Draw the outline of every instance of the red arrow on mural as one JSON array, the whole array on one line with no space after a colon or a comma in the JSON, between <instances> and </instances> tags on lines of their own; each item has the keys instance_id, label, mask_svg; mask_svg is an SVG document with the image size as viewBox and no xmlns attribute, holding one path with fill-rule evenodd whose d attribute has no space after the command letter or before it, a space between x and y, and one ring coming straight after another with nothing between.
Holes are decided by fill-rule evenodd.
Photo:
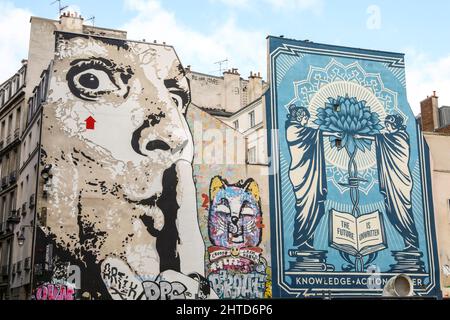
<instances>
[{"instance_id":1,"label":"red arrow on mural","mask_svg":"<svg viewBox=\"0 0 450 320\"><path fill-rule=\"evenodd\" d=\"M86 124L86 129L90 130L94 130L95 128L95 124L96 120L91 116L90 116L85 120Z\"/></svg>"}]
</instances>

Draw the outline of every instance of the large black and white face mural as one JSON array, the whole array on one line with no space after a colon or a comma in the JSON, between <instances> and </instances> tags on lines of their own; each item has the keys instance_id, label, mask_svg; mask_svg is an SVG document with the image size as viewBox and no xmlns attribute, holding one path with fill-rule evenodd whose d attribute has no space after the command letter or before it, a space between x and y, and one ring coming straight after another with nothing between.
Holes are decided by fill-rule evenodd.
<instances>
[{"instance_id":1,"label":"large black and white face mural","mask_svg":"<svg viewBox=\"0 0 450 320\"><path fill-rule=\"evenodd\" d=\"M66 298L119 299L162 299L211 297L208 284L203 277L204 267L204 246L198 225L195 187L192 173L193 141L185 116L190 99L189 83L173 47L63 33L57 33L55 60L51 72L47 103L44 107L41 158L41 168L50 168L50 177L39 185L45 189L37 207L46 209L47 215L37 233L38 252L35 295L37 299L55 299L56 291L64 287Z\"/></svg>"}]
</instances>

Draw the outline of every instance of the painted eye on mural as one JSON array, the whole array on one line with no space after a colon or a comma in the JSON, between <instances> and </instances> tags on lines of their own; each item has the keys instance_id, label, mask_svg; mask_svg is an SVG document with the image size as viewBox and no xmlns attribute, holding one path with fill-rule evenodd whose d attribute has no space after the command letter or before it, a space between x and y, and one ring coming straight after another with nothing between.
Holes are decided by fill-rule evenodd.
<instances>
[{"instance_id":1,"label":"painted eye on mural","mask_svg":"<svg viewBox=\"0 0 450 320\"><path fill-rule=\"evenodd\" d=\"M95 101L102 96L119 90L125 85L120 82L120 75L116 78L114 67L108 60L102 59L92 59L88 60L79 60L72 62L72 66L67 75L67 80L69 88L74 95L81 99L91 101Z\"/></svg>"},{"instance_id":2,"label":"painted eye on mural","mask_svg":"<svg viewBox=\"0 0 450 320\"><path fill-rule=\"evenodd\" d=\"M241 210L241 215L246 216L254 216L255 214L254 210L247 204L245 204Z\"/></svg>"},{"instance_id":3,"label":"painted eye on mural","mask_svg":"<svg viewBox=\"0 0 450 320\"><path fill-rule=\"evenodd\" d=\"M217 212L225 214L231 214L231 211L229 207L225 205L221 204L217 206L217 209L216 207Z\"/></svg>"},{"instance_id":4,"label":"painted eye on mural","mask_svg":"<svg viewBox=\"0 0 450 320\"><path fill-rule=\"evenodd\" d=\"M164 83L169 92L171 97L173 101L176 105L182 112L184 114L186 113L188 105L190 101L190 95L188 91L183 88L182 87L178 80L174 79L168 79L164 81Z\"/></svg>"}]
</instances>

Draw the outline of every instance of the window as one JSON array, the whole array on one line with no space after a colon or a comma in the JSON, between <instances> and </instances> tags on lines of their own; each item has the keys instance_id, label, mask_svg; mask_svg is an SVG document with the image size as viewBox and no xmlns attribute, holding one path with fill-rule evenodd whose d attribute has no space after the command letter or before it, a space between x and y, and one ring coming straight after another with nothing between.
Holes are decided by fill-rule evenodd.
<instances>
[{"instance_id":1,"label":"window","mask_svg":"<svg viewBox=\"0 0 450 320\"><path fill-rule=\"evenodd\" d=\"M23 147L22 158L24 163L27 158L25 155L26 155L26 149L27 151L26 146L26 140L25 139L23 143Z\"/></svg>"},{"instance_id":2,"label":"window","mask_svg":"<svg viewBox=\"0 0 450 320\"><path fill-rule=\"evenodd\" d=\"M255 111L251 111L249 114L250 127L253 128L255 125Z\"/></svg>"},{"instance_id":3,"label":"window","mask_svg":"<svg viewBox=\"0 0 450 320\"><path fill-rule=\"evenodd\" d=\"M339 149L341 149L342 145L342 140L340 139L336 139L335 144L336 142L336 147Z\"/></svg>"},{"instance_id":4,"label":"window","mask_svg":"<svg viewBox=\"0 0 450 320\"><path fill-rule=\"evenodd\" d=\"M256 162L256 147L253 147L248 150L248 163L253 164L257 163Z\"/></svg>"},{"instance_id":5,"label":"window","mask_svg":"<svg viewBox=\"0 0 450 320\"><path fill-rule=\"evenodd\" d=\"M28 138L29 144L28 142L29 148L29 152L28 156L31 156L32 148L32 132L30 132Z\"/></svg>"},{"instance_id":6,"label":"window","mask_svg":"<svg viewBox=\"0 0 450 320\"><path fill-rule=\"evenodd\" d=\"M450 199L448 199L448 207L449 219L449 223L450 221Z\"/></svg>"},{"instance_id":7,"label":"window","mask_svg":"<svg viewBox=\"0 0 450 320\"><path fill-rule=\"evenodd\" d=\"M237 120L233 122L233 125L236 130L240 129L239 128L239 120Z\"/></svg>"},{"instance_id":8,"label":"window","mask_svg":"<svg viewBox=\"0 0 450 320\"><path fill-rule=\"evenodd\" d=\"M5 226L6 216L6 211L7 199L5 195L2 200L1 209L0 207L1 211L0 216L1 216L1 220L0 222L4 224L2 225ZM4 230L3 228L2 230Z\"/></svg>"},{"instance_id":9,"label":"window","mask_svg":"<svg viewBox=\"0 0 450 320\"><path fill-rule=\"evenodd\" d=\"M20 128L20 124L21 112L21 108L18 108L16 114L16 130Z\"/></svg>"},{"instance_id":10,"label":"window","mask_svg":"<svg viewBox=\"0 0 450 320\"><path fill-rule=\"evenodd\" d=\"M13 192L15 191L11 192L10 196L10 200L8 214L10 214L14 209L15 211L15 192Z\"/></svg>"},{"instance_id":11,"label":"window","mask_svg":"<svg viewBox=\"0 0 450 320\"><path fill-rule=\"evenodd\" d=\"M8 118L8 136L10 136L12 134L13 130L12 131L13 120L13 116L11 113Z\"/></svg>"},{"instance_id":12,"label":"window","mask_svg":"<svg viewBox=\"0 0 450 320\"><path fill-rule=\"evenodd\" d=\"M5 137L5 128L6 124L5 121L2 121L1 126L1 139L3 140Z\"/></svg>"},{"instance_id":13,"label":"window","mask_svg":"<svg viewBox=\"0 0 450 320\"><path fill-rule=\"evenodd\" d=\"M9 86L6 86L4 90L4 103L5 103L7 102L9 98L8 93L9 95Z\"/></svg>"}]
</instances>

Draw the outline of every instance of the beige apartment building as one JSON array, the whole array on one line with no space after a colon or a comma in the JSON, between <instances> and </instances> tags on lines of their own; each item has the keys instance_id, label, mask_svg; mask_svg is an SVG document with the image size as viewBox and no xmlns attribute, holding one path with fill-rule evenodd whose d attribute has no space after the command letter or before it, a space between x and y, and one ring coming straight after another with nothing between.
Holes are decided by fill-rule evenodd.
<instances>
[{"instance_id":1,"label":"beige apartment building","mask_svg":"<svg viewBox=\"0 0 450 320\"><path fill-rule=\"evenodd\" d=\"M267 152L267 129L265 112L266 102L266 94L269 88L268 84L262 78L259 72L255 73L251 72L248 79L243 79L236 68L231 69L224 72L222 77L213 76L193 71L188 66L187 73L191 81L192 99L192 104L196 106L222 121L229 126L233 128L244 136L246 145L246 152L245 159L248 164L257 165L268 165Z\"/></svg>"},{"instance_id":2,"label":"beige apartment building","mask_svg":"<svg viewBox=\"0 0 450 320\"><path fill-rule=\"evenodd\" d=\"M433 95L421 102L421 124L424 135L430 149L430 162L432 177L432 181L434 209L437 231L437 235L440 265L441 285L444 298L450 298L450 107L443 106L439 108L439 102L438 97L434 91Z\"/></svg>"},{"instance_id":3,"label":"beige apartment building","mask_svg":"<svg viewBox=\"0 0 450 320\"><path fill-rule=\"evenodd\" d=\"M17 265L15 262L16 246L14 234L22 213L17 206L19 165L21 137L26 107L24 90L27 68L27 63L24 59L23 64L19 71L0 86L0 175L1 173L0 205L0 299L9 297L9 285L17 273L26 274L30 269L29 260L21 260Z\"/></svg>"},{"instance_id":4,"label":"beige apartment building","mask_svg":"<svg viewBox=\"0 0 450 320\"><path fill-rule=\"evenodd\" d=\"M48 68L54 56L55 36L54 31L64 31L126 39L126 32L84 25L82 17L69 13L61 15L60 20L54 20L36 17L32 17L30 21L31 25L28 60L24 60L22 68L13 76L0 86L0 159L1 163L0 220L0 299L30 299L32 274L32 249L34 245L33 231L36 208L39 147L41 128L40 110L44 101L48 83ZM45 219L40 211L37 219Z\"/></svg>"}]
</instances>

